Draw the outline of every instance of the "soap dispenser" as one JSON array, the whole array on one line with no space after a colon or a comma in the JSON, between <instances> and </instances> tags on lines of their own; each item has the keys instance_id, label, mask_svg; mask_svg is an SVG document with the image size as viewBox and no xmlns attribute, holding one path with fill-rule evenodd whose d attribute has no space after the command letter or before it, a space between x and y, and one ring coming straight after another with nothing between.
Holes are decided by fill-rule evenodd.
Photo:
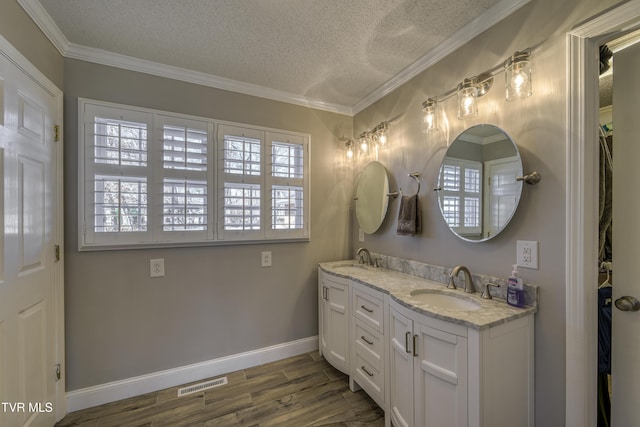
<instances>
[{"instance_id":1,"label":"soap dispenser","mask_svg":"<svg viewBox=\"0 0 640 427\"><path fill-rule=\"evenodd\" d=\"M517 264L513 264L513 270L510 277L508 278L507 297L507 303L510 305L521 308L525 306L525 295L524 288L522 280L519 276L517 268Z\"/></svg>"}]
</instances>

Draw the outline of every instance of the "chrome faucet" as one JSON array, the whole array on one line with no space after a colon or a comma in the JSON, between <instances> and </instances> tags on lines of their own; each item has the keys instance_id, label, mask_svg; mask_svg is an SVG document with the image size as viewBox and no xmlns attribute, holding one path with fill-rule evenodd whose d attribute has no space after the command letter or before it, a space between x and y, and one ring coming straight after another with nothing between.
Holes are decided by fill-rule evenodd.
<instances>
[{"instance_id":1,"label":"chrome faucet","mask_svg":"<svg viewBox=\"0 0 640 427\"><path fill-rule=\"evenodd\" d=\"M451 270L450 277L450 282L447 288L452 289L457 289L455 284L454 279L459 273L461 270L464 274L465 278L465 286L464 291L468 293L474 293L475 289L471 275L469 270L466 266L458 265Z\"/></svg>"},{"instance_id":2,"label":"chrome faucet","mask_svg":"<svg viewBox=\"0 0 640 427\"><path fill-rule=\"evenodd\" d=\"M367 248L362 247L357 250L356 255L358 255L360 260L360 263L364 263L364 257L362 253L366 254L367 264L369 265L373 265L373 264L370 253Z\"/></svg>"}]
</instances>

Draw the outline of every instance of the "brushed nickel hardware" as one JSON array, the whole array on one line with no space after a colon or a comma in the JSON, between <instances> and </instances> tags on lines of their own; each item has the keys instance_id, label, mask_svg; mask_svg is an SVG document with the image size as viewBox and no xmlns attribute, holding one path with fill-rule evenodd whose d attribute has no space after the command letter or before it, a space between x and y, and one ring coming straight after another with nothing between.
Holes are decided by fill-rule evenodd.
<instances>
[{"instance_id":1,"label":"brushed nickel hardware","mask_svg":"<svg viewBox=\"0 0 640 427\"><path fill-rule=\"evenodd\" d=\"M623 296L615 300L615 304L618 309L622 311L628 311L632 312L640 310L640 301L632 296Z\"/></svg>"},{"instance_id":2,"label":"brushed nickel hardware","mask_svg":"<svg viewBox=\"0 0 640 427\"><path fill-rule=\"evenodd\" d=\"M54 141L57 142L59 141L59 125L54 125Z\"/></svg>"},{"instance_id":3,"label":"brushed nickel hardware","mask_svg":"<svg viewBox=\"0 0 640 427\"><path fill-rule=\"evenodd\" d=\"M375 310L370 309L364 305L361 305L361 308L366 311L370 313L373 313L374 311Z\"/></svg>"},{"instance_id":4,"label":"brushed nickel hardware","mask_svg":"<svg viewBox=\"0 0 640 427\"><path fill-rule=\"evenodd\" d=\"M411 332L407 331L405 334L405 349L406 353L410 353L409 346L409 337L411 334Z\"/></svg>"},{"instance_id":5,"label":"brushed nickel hardware","mask_svg":"<svg viewBox=\"0 0 640 427\"><path fill-rule=\"evenodd\" d=\"M416 195L418 195L420 191L421 185L421 183L419 179L420 173L418 172L412 172L414 173L410 173L406 176L413 178L416 181L417 185L417 190L415 194ZM395 198L402 195L402 190L400 187L399 191L396 191L387 193L387 196Z\"/></svg>"},{"instance_id":6,"label":"brushed nickel hardware","mask_svg":"<svg viewBox=\"0 0 640 427\"><path fill-rule=\"evenodd\" d=\"M61 380L61 366L60 364L56 364L56 368L55 373L56 382Z\"/></svg>"},{"instance_id":7,"label":"brushed nickel hardware","mask_svg":"<svg viewBox=\"0 0 640 427\"><path fill-rule=\"evenodd\" d=\"M418 356L417 349L417 341L418 335L413 335L413 356L416 357Z\"/></svg>"},{"instance_id":8,"label":"brushed nickel hardware","mask_svg":"<svg viewBox=\"0 0 640 427\"><path fill-rule=\"evenodd\" d=\"M516 177L517 182L518 181L523 181L527 183L527 184L534 185L540 182L541 178L541 176L538 172L534 171L531 172L521 177Z\"/></svg>"},{"instance_id":9,"label":"brushed nickel hardware","mask_svg":"<svg viewBox=\"0 0 640 427\"><path fill-rule=\"evenodd\" d=\"M361 339L365 342L370 345L371 345L375 344L373 342L369 340L363 335L362 337L361 335Z\"/></svg>"},{"instance_id":10,"label":"brushed nickel hardware","mask_svg":"<svg viewBox=\"0 0 640 427\"><path fill-rule=\"evenodd\" d=\"M489 283L487 284L486 284L485 288L482 294L481 293L481 298L488 299L492 299L491 291L490 288L491 286L496 287L500 287L500 285L499 284Z\"/></svg>"},{"instance_id":11,"label":"brushed nickel hardware","mask_svg":"<svg viewBox=\"0 0 640 427\"><path fill-rule=\"evenodd\" d=\"M374 374L368 371L365 367L366 366L361 366L361 368L368 376L373 377L374 375Z\"/></svg>"},{"instance_id":12,"label":"brushed nickel hardware","mask_svg":"<svg viewBox=\"0 0 640 427\"><path fill-rule=\"evenodd\" d=\"M373 264L370 253L367 248L362 247L357 250L356 255L360 256L359 257L359 263L361 264L365 264L364 259L362 253L366 254L367 261L366 265L373 265Z\"/></svg>"},{"instance_id":13,"label":"brushed nickel hardware","mask_svg":"<svg viewBox=\"0 0 640 427\"><path fill-rule=\"evenodd\" d=\"M454 279L459 273L461 270L464 274L465 278L465 286L464 291L468 293L475 293L475 289L471 275L469 270L466 266L459 265L454 267L450 274L450 281L447 287L449 289L457 289L455 284Z\"/></svg>"},{"instance_id":14,"label":"brushed nickel hardware","mask_svg":"<svg viewBox=\"0 0 640 427\"><path fill-rule=\"evenodd\" d=\"M54 258L55 262L59 262L60 260L60 245L56 244L55 246L54 244Z\"/></svg>"}]
</instances>

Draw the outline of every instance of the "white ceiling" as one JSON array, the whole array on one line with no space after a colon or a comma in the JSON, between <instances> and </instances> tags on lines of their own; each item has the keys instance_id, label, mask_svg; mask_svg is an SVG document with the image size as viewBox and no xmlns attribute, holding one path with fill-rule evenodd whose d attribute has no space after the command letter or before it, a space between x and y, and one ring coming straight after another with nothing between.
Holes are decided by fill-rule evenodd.
<instances>
[{"instance_id":1,"label":"white ceiling","mask_svg":"<svg viewBox=\"0 0 640 427\"><path fill-rule=\"evenodd\" d=\"M356 113L531 0L107 0L17 0L65 56L137 70L212 86L349 114Z\"/></svg>"}]
</instances>

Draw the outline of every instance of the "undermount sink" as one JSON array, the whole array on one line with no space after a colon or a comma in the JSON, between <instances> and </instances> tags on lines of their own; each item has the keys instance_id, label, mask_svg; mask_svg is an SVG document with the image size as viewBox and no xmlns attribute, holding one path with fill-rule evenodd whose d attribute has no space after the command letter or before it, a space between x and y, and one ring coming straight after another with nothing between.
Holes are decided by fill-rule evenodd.
<instances>
[{"instance_id":1,"label":"undermount sink","mask_svg":"<svg viewBox=\"0 0 640 427\"><path fill-rule=\"evenodd\" d=\"M481 309L481 304L477 302L455 295L441 293L429 290L415 290L410 293L411 297L419 302L419 303L434 307L450 310L463 311L471 311Z\"/></svg>"}]
</instances>

